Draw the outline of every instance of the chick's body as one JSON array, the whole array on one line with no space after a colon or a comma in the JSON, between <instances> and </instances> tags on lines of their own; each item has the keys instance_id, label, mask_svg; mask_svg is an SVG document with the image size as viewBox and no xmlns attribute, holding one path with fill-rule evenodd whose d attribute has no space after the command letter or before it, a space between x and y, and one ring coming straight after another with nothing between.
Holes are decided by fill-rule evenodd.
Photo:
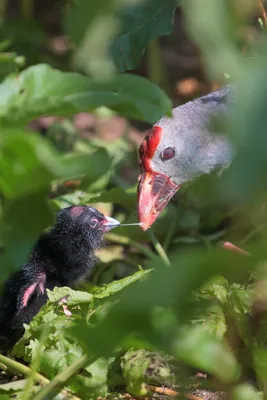
<instances>
[{"instance_id":1,"label":"chick's body","mask_svg":"<svg viewBox=\"0 0 267 400\"><path fill-rule=\"evenodd\" d=\"M90 206L73 206L64 209L59 212L54 226L47 232L41 235L27 261L6 283L0 305L0 347L8 347L19 339L24 333L23 323L28 324L37 313L47 300L46 288L52 290L56 286L67 286L72 287L91 272L96 262L94 250L101 247L103 243L104 232L119 225L118 221L105 216Z\"/></svg>"}]
</instances>

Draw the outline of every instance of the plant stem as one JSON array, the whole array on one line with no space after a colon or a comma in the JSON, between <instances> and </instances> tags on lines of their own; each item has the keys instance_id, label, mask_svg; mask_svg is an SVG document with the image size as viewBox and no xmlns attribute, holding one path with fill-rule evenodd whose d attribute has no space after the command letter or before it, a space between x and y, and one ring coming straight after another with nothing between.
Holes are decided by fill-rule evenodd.
<instances>
[{"instance_id":1,"label":"plant stem","mask_svg":"<svg viewBox=\"0 0 267 400\"><path fill-rule=\"evenodd\" d=\"M170 244L173 237L174 232L179 218L180 217L180 213L178 209L178 207L175 214L175 215L173 219L169 230L168 231L167 235L163 244L163 247L165 251L166 252Z\"/></svg>"},{"instance_id":2,"label":"plant stem","mask_svg":"<svg viewBox=\"0 0 267 400\"><path fill-rule=\"evenodd\" d=\"M31 372L31 369L25 365L20 363L1 354L0 355L0 362L6 366L10 370L14 372L28 376ZM35 373L35 377L34 377L37 382L42 385L45 385L49 383L49 380L43 376L38 373ZM1 368L1 363L0 366Z\"/></svg>"},{"instance_id":3,"label":"plant stem","mask_svg":"<svg viewBox=\"0 0 267 400\"><path fill-rule=\"evenodd\" d=\"M31 369L31 371L29 375L22 395L21 400L26 400L30 398L30 393L33 385L35 381L36 374L39 368L41 362L42 352L48 332L48 328L49 327L45 326L42 332L40 339L40 341L37 353L35 357L32 362Z\"/></svg>"},{"instance_id":4,"label":"plant stem","mask_svg":"<svg viewBox=\"0 0 267 400\"><path fill-rule=\"evenodd\" d=\"M148 248L135 241L132 240L127 237L118 235L111 233L106 235L107 239L112 241L116 243L128 245L132 246L139 250L151 260L157 262L159 261L158 257Z\"/></svg>"},{"instance_id":5,"label":"plant stem","mask_svg":"<svg viewBox=\"0 0 267 400\"><path fill-rule=\"evenodd\" d=\"M47 400L52 399L61 391L62 387L66 385L68 380L79 370L92 363L96 360L96 357L94 356L83 355L81 358L69 366L63 371L57 375L43 388L39 391L35 397L35 400Z\"/></svg>"},{"instance_id":6,"label":"plant stem","mask_svg":"<svg viewBox=\"0 0 267 400\"><path fill-rule=\"evenodd\" d=\"M23 19L28 20L30 20L34 18L34 0L21 0L20 2L22 17L23 15Z\"/></svg>"},{"instance_id":7,"label":"plant stem","mask_svg":"<svg viewBox=\"0 0 267 400\"><path fill-rule=\"evenodd\" d=\"M1 354L0 355L0 367L2 370L1 364L4 364L7 368L13 372L28 376L29 375L30 375L32 371L29 367ZM40 374L35 372L34 376L34 380L43 386L46 385L48 386L50 382L47 378ZM62 395L63 395L67 397L71 400L81 400L77 397L72 395L66 390L61 391Z\"/></svg>"},{"instance_id":8,"label":"plant stem","mask_svg":"<svg viewBox=\"0 0 267 400\"><path fill-rule=\"evenodd\" d=\"M155 248L155 249L160 257L168 267L172 265L171 264L167 255L164 249L156 237L152 229L151 228L148 232L148 233L153 244Z\"/></svg>"},{"instance_id":9,"label":"plant stem","mask_svg":"<svg viewBox=\"0 0 267 400\"><path fill-rule=\"evenodd\" d=\"M148 78L162 88L170 96L172 92L170 88L165 66L162 60L162 55L160 50L159 41L157 38L149 43L147 50L148 58Z\"/></svg>"},{"instance_id":10,"label":"plant stem","mask_svg":"<svg viewBox=\"0 0 267 400\"><path fill-rule=\"evenodd\" d=\"M6 17L7 1L8 0L1 0L0 3L0 25L2 25L5 21Z\"/></svg>"},{"instance_id":11,"label":"plant stem","mask_svg":"<svg viewBox=\"0 0 267 400\"><path fill-rule=\"evenodd\" d=\"M159 48L157 38L149 43L147 50L148 52L148 72L149 78L150 80L158 85L160 85L162 78L162 65Z\"/></svg>"}]
</instances>

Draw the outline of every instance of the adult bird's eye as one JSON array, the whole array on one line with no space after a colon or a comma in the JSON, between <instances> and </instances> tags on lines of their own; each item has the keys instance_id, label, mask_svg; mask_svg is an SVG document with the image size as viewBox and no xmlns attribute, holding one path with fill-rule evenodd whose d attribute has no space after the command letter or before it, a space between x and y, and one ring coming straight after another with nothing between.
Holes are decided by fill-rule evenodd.
<instances>
[{"instance_id":1,"label":"adult bird's eye","mask_svg":"<svg viewBox=\"0 0 267 400\"><path fill-rule=\"evenodd\" d=\"M175 149L171 147L166 147L168 148L165 148L162 152L160 156L162 160L168 160L173 158L175 154Z\"/></svg>"},{"instance_id":2,"label":"adult bird's eye","mask_svg":"<svg viewBox=\"0 0 267 400\"><path fill-rule=\"evenodd\" d=\"M90 221L90 227L94 228L95 227L97 226L98 222L99 221L95 218L92 218Z\"/></svg>"}]
</instances>

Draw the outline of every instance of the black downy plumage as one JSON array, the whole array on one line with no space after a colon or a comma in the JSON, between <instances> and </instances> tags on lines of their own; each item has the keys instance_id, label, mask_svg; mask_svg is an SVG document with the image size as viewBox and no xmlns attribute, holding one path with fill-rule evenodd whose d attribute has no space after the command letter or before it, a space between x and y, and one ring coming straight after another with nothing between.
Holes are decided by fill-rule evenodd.
<instances>
[{"instance_id":1,"label":"black downy plumage","mask_svg":"<svg viewBox=\"0 0 267 400\"><path fill-rule=\"evenodd\" d=\"M5 285L0 304L0 348L8 348L22 336L24 331L23 324L30 322L47 300L46 288L51 290L56 286L60 287L65 286L72 287L91 272L96 262L94 250L103 246L104 233L121 224L114 219L107 217L90 206L72 206L59 211L55 225L48 231L41 235L27 261L18 272L13 275Z\"/></svg>"}]
</instances>

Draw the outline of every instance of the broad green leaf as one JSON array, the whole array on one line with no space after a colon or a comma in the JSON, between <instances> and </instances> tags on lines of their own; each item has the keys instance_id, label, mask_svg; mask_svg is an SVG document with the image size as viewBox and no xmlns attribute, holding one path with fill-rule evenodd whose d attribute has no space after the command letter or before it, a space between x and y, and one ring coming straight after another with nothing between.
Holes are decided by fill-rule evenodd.
<instances>
[{"instance_id":1,"label":"broad green leaf","mask_svg":"<svg viewBox=\"0 0 267 400\"><path fill-rule=\"evenodd\" d=\"M247 383L243 383L236 386L232 391L231 396L231 400L263 400L264 396L262 392L257 392L256 390L251 384Z\"/></svg>"},{"instance_id":2,"label":"broad green leaf","mask_svg":"<svg viewBox=\"0 0 267 400\"><path fill-rule=\"evenodd\" d=\"M53 303L58 303L64 296L66 299L66 304L70 306L73 306L79 304L86 303L90 303L93 297L93 295L89 293L82 291L74 290L68 287L55 287L52 291L48 289L47 290L48 299Z\"/></svg>"},{"instance_id":3,"label":"broad green leaf","mask_svg":"<svg viewBox=\"0 0 267 400\"><path fill-rule=\"evenodd\" d=\"M99 107L104 106L108 107L120 114L129 117L153 123L164 114L169 114L171 110L171 101L160 88L146 79L133 75L117 75L109 81L94 81L77 73L69 73L56 70L45 64L39 64L25 70L18 75L7 78L0 86L0 119L2 125L24 124L41 115L63 115L72 114L83 111L92 111Z\"/></svg>"},{"instance_id":4,"label":"broad green leaf","mask_svg":"<svg viewBox=\"0 0 267 400\"><path fill-rule=\"evenodd\" d=\"M126 208L128 209L132 209L135 207L136 201L136 190L134 193L132 189L130 189L124 190L124 189L117 187L118 188L113 188L107 191L105 191L100 194L96 196L93 196L89 198L90 202L99 202L117 204L122 205Z\"/></svg>"},{"instance_id":5,"label":"broad green leaf","mask_svg":"<svg viewBox=\"0 0 267 400\"><path fill-rule=\"evenodd\" d=\"M56 330L54 336L55 340L47 344L43 350L42 357L41 371L47 376L51 379L58 373L63 370L71 364L78 360L82 355L82 349L75 343L66 339L63 334L64 326L62 328Z\"/></svg>"},{"instance_id":6,"label":"broad green leaf","mask_svg":"<svg viewBox=\"0 0 267 400\"><path fill-rule=\"evenodd\" d=\"M106 151L103 148L89 156L83 155L60 156L48 141L37 135L22 129L6 129L1 130L0 142L1 144L0 153L1 157L0 164L0 188L5 197L9 198L13 198L42 190L47 189L53 179L64 179L84 175L92 182L98 179L108 171L110 162Z\"/></svg>"},{"instance_id":7,"label":"broad green leaf","mask_svg":"<svg viewBox=\"0 0 267 400\"><path fill-rule=\"evenodd\" d=\"M118 70L122 72L126 70L134 69L137 66L141 59L145 49L149 43L158 36L170 34L172 30L173 14L175 9L178 4L177 0L168 0L164 1L160 0L145 0L134 4L123 7L119 15L121 22L121 30L119 35L114 40L111 46L111 53Z\"/></svg>"},{"instance_id":8,"label":"broad green leaf","mask_svg":"<svg viewBox=\"0 0 267 400\"><path fill-rule=\"evenodd\" d=\"M177 358L198 369L203 370L214 375L224 382L231 382L237 380L240 374L240 368L232 352L226 345L223 340L210 333L204 326L198 326L192 327L192 326L181 331L173 348L173 353ZM220 360L220 368L218 368L218 360Z\"/></svg>"}]
</instances>

